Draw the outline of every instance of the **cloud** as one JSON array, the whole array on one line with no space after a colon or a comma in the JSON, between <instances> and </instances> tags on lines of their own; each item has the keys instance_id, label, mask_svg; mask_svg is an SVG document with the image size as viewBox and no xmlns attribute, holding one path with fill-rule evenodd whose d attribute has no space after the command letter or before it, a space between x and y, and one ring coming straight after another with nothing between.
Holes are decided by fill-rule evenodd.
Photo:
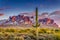
<instances>
[{"instance_id":1,"label":"cloud","mask_svg":"<svg viewBox=\"0 0 60 40\"><path fill-rule=\"evenodd\" d=\"M40 15L42 16L48 16L48 14L49 13L45 12Z\"/></svg>"},{"instance_id":2,"label":"cloud","mask_svg":"<svg viewBox=\"0 0 60 40\"><path fill-rule=\"evenodd\" d=\"M60 11L55 11L51 13L49 13L45 12L40 15L39 14L39 18L54 18L56 19L57 18L60 17ZM55 17L56 17L56 18L55 18Z\"/></svg>"},{"instance_id":3,"label":"cloud","mask_svg":"<svg viewBox=\"0 0 60 40\"><path fill-rule=\"evenodd\" d=\"M0 12L0 16L3 16L5 14L1 13Z\"/></svg>"},{"instance_id":4,"label":"cloud","mask_svg":"<svg viewBox=\"0 0 60 40\"><path fill-rule=\"evenodd\" d=\"M50 15L46 12L45 12L38 16L39 19L46 18L50 17L48 16Z\"/></svg>"},{"instance_id":5,"label":"cloud","mask_svg":"<svg viewBox=\"0 0 60 40\"><path fill-rule=\"evenodd\" d=\"M27 13L28 12L19 13L22 15L33 16L35 16L35 12L31 12Z\"/></svg>"},{"instance_id":6,"label":"cloud","mask_svg":"<svg viewBox=\"0 0 60 40\"><path fill-rule=\"evenodd\" d=\"M6 6L4 7L0 7L0 10L10 9L12 7L10 6Z\"/></svg>"},{"instance_id":7,"label":"cloud","mask_svg":"<svg viewBox=\"0 0 60 40\"><path fill-rule=\"evenodd\" d=\"M0 8L0 10L4 10L4 8Z\"/></svg>"},{"instance_id":8,"label":"cloud","mask_svg":"<svg viewBox=\"0 0 60 40\"><path fill-rule=\"evenodd\" d=\"M60 11L54 11L56 12L53 12L49 15L60 15Z\"/></svg>"},{"instance_id":9,"label":"cloud","mask_svg":"<svg viewBox=\"0 0 60 40\"><path fill-rule=\"evenodd\" d=\"M0 8L0 10L4 10L8 8L5 7L1 7L3 8Z\"/></svg>"}]
</instances>

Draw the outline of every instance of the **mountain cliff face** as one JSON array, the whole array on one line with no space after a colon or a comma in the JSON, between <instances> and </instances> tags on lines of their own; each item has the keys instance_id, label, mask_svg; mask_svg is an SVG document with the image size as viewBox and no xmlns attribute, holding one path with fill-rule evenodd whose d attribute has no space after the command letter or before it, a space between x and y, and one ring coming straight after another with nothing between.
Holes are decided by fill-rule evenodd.
<instances>
[{"instance_id":1,"label":"mountain cliff face","mask_svg":"<svg viewBox=\"0 0 60 40\"><path fill-rule=\"evenodd\" d=\"M16 16L10 16L9 19L5 20L1 20L0 23L0 25L28 25L32 26L35 22L35 17L33 16L22 15L18 15ZM38 22L40 24L42 25L40 26L45 26L43 25L48 26L54 26L58 27L58 26L55 22L54 24L54 20L49 18L44 18L40 19L39 17Z\"/></svg>"}]
</instances>

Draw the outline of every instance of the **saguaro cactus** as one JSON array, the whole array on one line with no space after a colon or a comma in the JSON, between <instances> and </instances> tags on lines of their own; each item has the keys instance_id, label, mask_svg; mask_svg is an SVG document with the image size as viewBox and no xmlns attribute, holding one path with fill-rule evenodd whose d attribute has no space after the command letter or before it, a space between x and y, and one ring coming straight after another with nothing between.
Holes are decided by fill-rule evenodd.
<instances>
[{"instance_id":1,"label":"saguaro cactus","mask_svg":"<svg viewBox=\"0 0 60 40\"><path fill-rule=\"evenodd\" d=\"M36 40L38 40L38 28L40 25L38 23L38 8L36 8Z\"/></svg>"},{"instance_id":2,"label":"saguaro cactus","mask_svg":"<svg viewBox=\"0 0 60 40\"><path fill-rule=\"evenodd\" d=\"M37 6L35 11L36 15L36 18L35 19L36 23L35 26L33 24L33 28L34 27L38 27L41 25L39 24L38 23L38 9Z\"/></svg>"},{"instance_id":3,"label":"saguaro cactus","mask_svg":"<svg viewBox=\"0 0 60 40\"><path fill-rule=\"evenodd\" d=\"M36 8L36 27L37 27L41 26L38 24L38 8Z\"/></svg>"},{"instance_id":4,"label":"saguaro cactus","mask_svg":"<svg viewBox=\"0 0 60 40\"><path fill-rule=\"evenodd\" d=\"M35 26L33 24L33 27L37 27L36 28L36 40L38 40L38 26L39 28L40 24L38 24L38 8L36 7L35 13L36 11L36 16L35 20L36 22Z\"/></svg>"}]
</instances>

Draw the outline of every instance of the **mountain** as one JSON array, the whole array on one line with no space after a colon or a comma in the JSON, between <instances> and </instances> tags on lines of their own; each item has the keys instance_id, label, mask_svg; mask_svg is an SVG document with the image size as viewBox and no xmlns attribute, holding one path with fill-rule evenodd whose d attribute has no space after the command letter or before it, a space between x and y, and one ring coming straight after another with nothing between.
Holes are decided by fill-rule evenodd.
<instances>
[{"instance_id":1,"label":"mountain","mask_svg":"<svg viewBox=\"0 0 60 40\"><path fill-rule=\"evenodd\" d=\"M28 25L33 26L31 25L35 24L35 17L34 16L30 16L26 15L28 13L23 13L21 16L20 14L16 16L10 16L9 19L5 20L0 20L0 25L6 25L4 26L9 25L16 25L14 26L18 25L22 25L20 26L26 25L27 26ZM38 23L42 25L40 26L45 26L43 25L49 26L53 26L58 27L58 26L54 21L54 20L46 17L41 19L40 17L42 16L47 16L49 14L47 13L44 14L44 13L40 16L39 15Z\"/></svg>"}]
</instances>

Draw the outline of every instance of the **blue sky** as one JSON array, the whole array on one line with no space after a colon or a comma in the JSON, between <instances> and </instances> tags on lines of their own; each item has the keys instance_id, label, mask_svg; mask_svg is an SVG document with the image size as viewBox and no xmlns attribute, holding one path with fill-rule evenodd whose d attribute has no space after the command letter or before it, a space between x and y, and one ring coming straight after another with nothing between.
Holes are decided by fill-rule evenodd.
<instances>
[{"instance_id":1,"label":"blue sky","mask_svg":"<svg viewBox=\"0 0 60 40\"><path fill-rule=\"evenodd\" d=\"M39 11L39 15L40 14L44 12L46 12L50 13L56 10L59 10L60 8L60 0L0 0L0 13L4 14L4 16L1 16L0 19L5 19L9 17L9 16L21 14L19 13L24 12L34 12L36 7L38 7ZM2 9L2 10L1 11L1 9Z\"/></svg>"}]
</instances>

